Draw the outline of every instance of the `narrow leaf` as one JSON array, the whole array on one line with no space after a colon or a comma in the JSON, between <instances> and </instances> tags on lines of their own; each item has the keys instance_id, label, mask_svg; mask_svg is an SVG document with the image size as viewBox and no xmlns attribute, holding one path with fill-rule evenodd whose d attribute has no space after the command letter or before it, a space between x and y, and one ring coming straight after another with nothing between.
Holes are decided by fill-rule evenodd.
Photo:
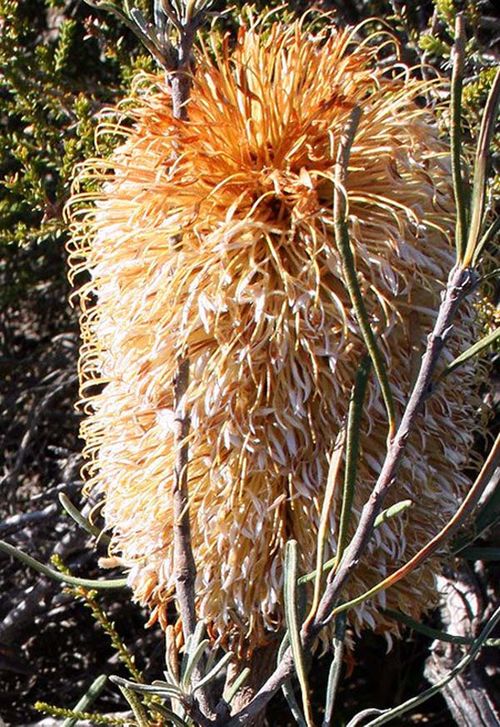
<instances>
[{"instance_id":1,"label":"narrow leaf","mask_svg":"<svg viewBox=\"0 0 500 727\"><path fill-rule=\"evenodd\" d=\"M496 237L500 229L500 215L496 217L489 227L485 232L483 236L476 246L472 262L473 266L476 266L483 251Z\"/></svg>"},{"instance_id":2,"label":"narrow leaf","mask_svg":"<svg viewBox=\"0 0 500 727\"><path fill-rule=\"evenodd\" d=\"M119 589L127 586L127 579L111 579L107 580L103 579L96 580L74 577L57 571L33 558L19 549L9 544L4 541L0 540L0 550L8 555L12 556L43 575L53 580L71 585L97 590L102 589L106 590L111 589Z\"/></svg>"},{"instance_id":3,"label":"narrow leaf","mask_svg":"<svg viewBox=\"0 0 500 727\"><path fill-rule=\"evenodd\" d=\"M389 427L388 439L391 440L394 434L396 425L394 404L383 356L378 346L364 302L360 287L348 231L347 218L347 195L345 187L350 151L357 128L361 114L361 109L357 107L352 111L340 144L335 171L335 177L333 201L335 240L341 261L343 277L363 339L374 366L375 372L381 388L382 395L388 415Z\"/></svg>"},{"instance_id":4,"label":"narrow leaf","mask_svg":"<svg viewBox=\"0 0 500 727\"><path fill-rule=\"evenodd\" d=\"M415 620L406 614L402 612L387 608L384 613L407 626L413 630L435 640L467 646L472 644L474 640L470 638L452 634L434 628ZM500 643L500 639L487 639L484 646L496 646Z\"/></svg>"},{"instance_id":5,"label":"narrow leaf","mask_svg":"<svg viewBox=\"0 0 500 727\"><path fill-rule=\"evenodd\" d=\"M381 511L375 520L374 524L374 528L378 527L388 520L403 513L413 505L413 501L408 499L399 502Z\"/></svg>"},{"instance_id":6,"label":"narrow leaf","mask_svg":"<svg viewBox=\"0 0 500 727\"><path fill-rule=\"evenodd\" d=\"M483 223L485 205L488 164L490 157L490 147L495 128L500 97L500 68L498 68L488 97L483 115L478 141L475 161L471 202L471 218L468 238L463 265L468 266L475 257L477 248L480 243L481 231Z\"/></svg>"},{"instance_id":7,"label":"narrow leaf","mask_svg":"<svg viewBox=\"0 0 500 727\"><path fill-rule=\"evenodd\" d=\"M84 712L88 710L103 690L108 680L107 675L99 675L92 683L86 692L77 703L73 709L76 712ZM77 720L72 718L66 718L62 724L62 727L75 727L77 724Z\"/></svg>"},{"instance_id":8,"label":"narrow leaf","mask_svg":"<svg viewBox=\"0 0 500 727\"><path fill-rule=\"evenodd\" d=\"M189 687L193 673L196 668L206 649L209 644L209 640L205 638L198 646L190 655L186 669L182 676L181 681L182 685L187 689Z\"/></svg>"},{"instance_id":9,"label":"narrow leaf","mask_svg":"<svg viewBox=\"0 0 500 727\"><path fill-rule=\"evenodd\" d=\"M121 685L118 685L121 692L130 706L136 720L137 727L149 727L149 721L145 711L140 701L135 692Z\"/></svg>"},{"instance_id":10,"label":"narrow leaf","mask_svg":"<svg viewBox=\"0 0 500 727\"><path fill-rule=\"evenodd\" d=\"M475 522L476 535L479 536L492 526L500 518L500 488L498 480L493 491L493 492L478 512Z\"/></svg>"},{"instance_id":11,"label":"narrow leaf","mask_svg":"<svg viewBox=\"0 0 500 727\"><path fill-rule=\"evenodd\" d=\"M233 652L227 652L207 674L196 684L192 690L193 695L198 689L202 688L211 682L229 662L233 659L234 655Z\"/></svg>"},{"instance_id":12,"label":"narrow leaf","mask_svg":"<svg viewBox=\"0 0 500 727\"><path fill-rule=\"evenodd\" d=\"M282 686L282 691L292 715L299 727L307 727L306 721L296 699L292 684L291 679L287 679ZM288 632L286 632L278 649L276 663L278 667L280 665L286 652L290 645Z\"/></svg>"},{"instance_id":13,"label":"narrow leaf","mask_svg":"<svg viewBox=\"0 0 500 727\"><path fill-rule=\"evenodd\" d=\"M292 715L299 727L308 727L308 726L296 698L291 680L286 680L282 686L282 691Z\"/></svg>"},{"instance_id":14,"label":"narrow leaf","mask_svg":"<svg viewBox=\"0 0 500 727\"><path fill-rule=\"evenodd\" d=\"M88 518L84 516L65 494L61 493L59 496L59 500L62 506L69 516L83 529L90 534L94 536L101 542L107 544L111 543L111 538L105 533L93 524Z\"/></svg>"},{"instance_id":15,"label":"narrow leaf","mask_svg":"<svg viewBox=\"0 0 500 727\"><path fill-rule=\"evenodd\" d=\"M184 695L180 688L176 685L161 681L157 681L150 685L142 684L128 680L114 675L109 677L110 681L137 693L163 697L181 699Z\"/></svg>"},{"instance_id":16,"label":"narrow leaf","mask_svg":"<svg viewBox=\"0 0 500 727\"><path fill-rule=\"evenodd\" d=\"M336 620L335 629L335 636L333 645L334 649L334 654L329 672L326 695L325 714L322 727L330 727L333 718L335 701L337 690L339 684L344 652L344 643L346 627L346 614L340 614Z\"/></svg>"},{"instance_id":17,"label":"narrow leaf","mask_svg":"<svg viewBox=\"0 0 500 727\"><path fill-rule=\"evenodd\" d=\"M444 370L441 375L441 377L448 375L458 367L473 357L477 355L486 348L500 340L500 328L495 330L494 330L482 338L453 360Z\"/></svg>"},{"instance_id":18,"label":"narrow leaf","mask_svg":"<svg viewBox=\"0 0 500 727\"><path fill-rule=\"evenodd\" d=\"M336 566L340 564L347 543L349 526L351 518L353 500L356 481L360 439L362 410L371 366L369 357L365 357L359 366L349 404L346 445L346 458L341 512L340 516L338 541L336 557Z\"/></svg>"},{"instance_id":19,"label":"narrow leaf","mask_svg":"<svg viewBox=\"0 0 500 727\"><path fill-rule=\"evenodd\" d=\"M228 686L224 692L223 697L226 703L230 704L236 694L246 681L251 672L250 668L245 667L232 683Z\"/></svg>"},{"instance_id":20,"label":"narrow leaf","mask_svg":"<svg viewBox=\"0 0 500 727\"><path fill-rule=\"evenodd\" d=\"M159 713L168 720L169 720L168 725L174 725L177 727L190 727L191 723L189 724L185 721L178 715L174 712L163 705L154 702L150 704L149 708Z\"/></svg>"},{"instance_id":21,"label":"narrow leaf","mask_svg":"<svg viewBox=\"0 0 500 727\"><path fill-rule=\"evenodd\" d=\"M205 629L204 623L200 620L196 626L195 630L192 635L188 638L185 656L182 661L181 670L181 683L185 690L188 688L194 670L198 664L205 650L209 643L208 639L202 640Z\"/></svg>"},{"instance_id":22,"label":"narrow leaf","mask_svg":"<svg viewBox=\"0 0 500 727\"><path fill-rule=\"evenodd\" d=\"M455 23L455 42L453 48L453 63L451 85L450 110L451 119L450 138L452 174L456 211L456 230L455 235L457 254L457 261L461 262L464 256L466 241L466 206L461 161L461 148L462 86L463 82L465 55L465 24L463 14L458 12Z\"/></svg>"},{"instance_id":23,"label":"narrow leaf","mask_svg":"<svg viewBox=\"0 0 500 727\"><path fill-rule=\"evenodd\" d=\"M345 428L342 427L335 443L333 451L331 455L327 479L327 484L322 507L317 539L316 562L316 569L314 573L314 588L313 599L309 614L307 618L307 623L311 622L316 613L321 594L322 577L325 571L323 559L327 539L329 532L329 527L330 513L332 506L333 500L337 487L339 471L344 451L345 432ZM301 581L299 578L299 585Z\"/></svg>"},{"instance_id":24,"label":"narrow leaf","mask_svg":"<svg viewBox=\"0 0 500 727\"><path fill-rule=\"evenodd\" d=\"M465 548L460 551L459 556L467 560L478 561L500 561L500 548L496 547L487 547L471 546Z\"/></svg>"},{"instance_id":25,"label":"narrow leaf","mask_svg":"<svg viewBox=\"0 0 500 727\"><path fill-rule=\"evenodd\" d=\"M284 577L284 600L285 620L296 671L300 686L307 727L312 727L312 721L311 706L309 700L306 670L300 634L299 609L297 587L298 555L297 541L291 540L286 543L285 550Z\"/></svg>"}]
</instances>

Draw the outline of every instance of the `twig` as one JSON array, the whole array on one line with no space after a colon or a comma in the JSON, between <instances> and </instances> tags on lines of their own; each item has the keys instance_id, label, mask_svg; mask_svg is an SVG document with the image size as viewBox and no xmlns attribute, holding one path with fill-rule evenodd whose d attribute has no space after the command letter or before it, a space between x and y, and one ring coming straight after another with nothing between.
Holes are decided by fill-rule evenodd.
<instances>
[{"instance_id":1,"label":"twig","mask_svg":"<svg viewBox=\"0 0 500 727\"><path fill-rule=\"evenodd\" d=\"M211 0L190 0L186 3L165 1L154 3L154 23L148 22L140 10L126 2L123 11L110 3L87 0L88 3L98 8L110 10L135 32L165 72L167 82L171 89L172 111L173 118L182 122L188 119L188 105L192 79L191 69L193 44L197 31L203 22ZM196 629L196 566L193 554L190 523L188 481L190 418L186 400L190 374L189 352L183 349L178 352L174 389L175 425L174 431L175 445L175 458L173 482L171 487L173 518L173 552L175 595L186 649ZM194 711L201 709L196 722L204 721L213 716L207 685L203 682L192 705ZM202 681L204 658L200 658L193 670L192 681L194 685ZM179 250L182 245L182 234L173 239L173 245ZM177 45L172 44L171 31L177 35Z\"/></svg>"},{"instance_id":2,"label":"twig","mask_svg":"<svg viewBox=\"0 0 500 727\"><path fill-rule=\"evenodd\" d=\"M174 481L172 490L173 506L173 539L176 594L185 643L194 632L196 627L195 590L196 568L192 548L189 507L188 478L189 448L187 439L190 427L190 418L185 406L185 397L189 383L189 358L180 355L177 364L177 370L175 382L175 443L176 457L174 469ZM189 64L194 36L194 30L189 26L183 26L180 35L180 42L178 51L178 66L166 76L170 81L172 93L173 117L180 120L187 120L187 103L190 92Z\"/></svg>"},{"instance_id":3,"label":"twig","mask_svg":"<svg viewBox=\"0 0 500 727\"><path fill-rule=\"evenodd\" d=\"M196 565L193 554L192 545L189 506L188 477L189 451L188 438L190 426L190 419L185 400L189 382L190 361L183 350L178 358L176 377L174 386L175 426L174 434L176 454L172 492L173 508L173 533L174 573L177 601L185 643L195 631L197 622L196 611ZM192 58L192 48L196 33L203 20L203 8L196 10L193 3L192 13L187 13L183 19L179 13L177 28L179 35L179 44L175 51L176 59L175 68L167 69L167 77L171 86L173 117L183 121L188 119L187 103L190 95L191 83L190 65ZM198 699L203 715L213 715L208 685L199 689ZM202 678L204 660L200 659L193 672L193 684L199 683ZM199 708L195 702L193 708Z\"/></svg>"},{"instance_id":4,"label":"twig","mask_svg":"<svg viewBox=\"0 0 500 727\"><path fill-rule=\"evenodd\" d=\"M3 537L24 528L27 524L35 524L43 522L57 514L58 508L55 503L51 503L42 510L35 511L12 516L0 521L0 536Z\"/></svg>"},{"instance_id":5,"label":"twig","mask_svg":"<svg viewBox=\"0 0 500 727\"><path fill-rule=\"evenodd\" d=\"M175 431L176 457L172 492L173 502L173 535L176 593L185 641L194 633L196 626L195 593L196 566L193 555L191 543L191 533L189 515L189 499L187 479L189 453L187 440L190 424L189 414L184 409L184 399L189 383L189 358L179 358L177 373L175 384L175 408L176 412Z\"/></svg>"}]
</instances>

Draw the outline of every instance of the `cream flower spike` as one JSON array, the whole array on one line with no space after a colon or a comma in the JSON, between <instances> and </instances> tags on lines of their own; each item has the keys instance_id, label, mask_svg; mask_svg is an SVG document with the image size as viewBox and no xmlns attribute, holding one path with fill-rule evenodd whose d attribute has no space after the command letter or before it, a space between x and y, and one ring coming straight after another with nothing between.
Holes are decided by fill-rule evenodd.
<instances>
[{"instance_id":1,"label":"cream flower spike","mask_svg":"<svg viewBox=\"0 0 500 727\"><path fill-rule=\"evenodd\" d=\"M416 100L428 86L411 78L406 67L380 65L380 47L358 39L354 29L330 30L313 35L304 23L262 29L258 24L241 29L233 46L228 40L199 50L187 122L175 121L162 76L152 77L100 133L120 131L122 141L110 158L89 161L82 178L98 183L98 192L75 196L70 260L74 275L86 270L90 279L79 288L82 341L80 365L81 393L86 417L82 425L89 486L103 492L105 525L112 535L112 552L128 565L134 594L165 627L173 589L171 486L176 452L172 433L173 387L177 355L189 355L192 375L185 402L191 416L189 486L193 549L197 570L197 608L212 637L248 653L265 642L283 626L283 544L292 537L298 541L302 573L314 571L316 540L330 453L348 408L350 391L365 348L343 282L333 231L332 204L334 166L340 135L354 105L364 110L351 153L347 183L350 233L363 297L385 359L398 414L406 401L454 254L449 237L455 223L447 149L439 138L433 116ZM411 498L413 507L378 527L368 555L350 579L345 599L363 593L418 550L447 521L470 484L466 471L478 401L473 364L446 378L426 405L421 430L411 437L390 503ZM416 617L435 602L434 568L431 564L350 614L353 628L396 629L382 612L385 604ZM384 456L387 422L380 391L372 376L364 408L359 469L352 528L378 474ZM442 365L476 339L472 306L463 304ZM335 555L340 502L336 500L325 558Z\"/></svg>"}]
</instances>

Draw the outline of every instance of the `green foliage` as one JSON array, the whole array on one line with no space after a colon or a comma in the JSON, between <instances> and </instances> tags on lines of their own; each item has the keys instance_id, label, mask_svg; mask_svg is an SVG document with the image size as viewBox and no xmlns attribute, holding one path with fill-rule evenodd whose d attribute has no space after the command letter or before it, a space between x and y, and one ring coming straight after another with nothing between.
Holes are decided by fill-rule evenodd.
<instances>
[{"instance_id":1,"label":"green foliage","mask_svg":"<svg viewBox=\"0 0 500 727\"><path fill-rule=\"evenodd\" d=\"M126 95L132 77L139 68L152 68L152 62L137 46L134 38L124 32L112 18L100 17L84 4L70 0L0 0L0 66L2 70L2 87L0 95L0 273L4 278L0 300L1 308L13 303L40 282L41 270L49 269L48 277L65 278L63 246L64 238L63 208L68 197L74 165L93 154L96 114L105 106ZM20 253L18 246L24 247L28 253Z\"/></svg>"},{"instance_id":2,"label":"green foliage","mask_svg":"<svg viewBox=\"0 0 500 727\"><path fill-rule=\"evenodd\" d=\"M109 618L107 614L97 599L98 591L80 586L68 586L67 589L76 599L83 601L84 605L89 608L95 621L109 638L116 654L118 658L124 665L132 677L139 682L143 682L142 674L135 664L135 660L133 655L123 641L116 629L114 624ZM58 556L52 556L52 563L60 572L66 575L71 575L69 570Z\"/></svg>"},{"instance_id":3,"label":"green foliage","mask_svg":"<svg viewBox=\"0 0 500 727\"><path fill-rule=\"evenodd\" d=\"M101 714L76 711L70 709L58 707L42 702L36 702L34 706L36 710L49 715L55 718L72 719L80 721L89 720L92 724L99 725L130 725L130 720L118 718L110 717Z\"/></svg>"},{"instance_id":4,"label":"green foliage","mask_svg":"<svg viewBox=\"0 0 500 727\"><path fill-rule=\"evenodd\" d=\"M125 95L134 72L140 67L152 67L148 58L139 52L133 39L121 37L122 30L109 18L98 19L83 3L58 0L28 0L24 2L0 0L0 63L3 74L3 84L0 99L0 243L56 242L63 231L62 210L69 193L71 178L75 164L93 153L93 137L96 114L101 108Z\"/></svg>"}]
</instances>

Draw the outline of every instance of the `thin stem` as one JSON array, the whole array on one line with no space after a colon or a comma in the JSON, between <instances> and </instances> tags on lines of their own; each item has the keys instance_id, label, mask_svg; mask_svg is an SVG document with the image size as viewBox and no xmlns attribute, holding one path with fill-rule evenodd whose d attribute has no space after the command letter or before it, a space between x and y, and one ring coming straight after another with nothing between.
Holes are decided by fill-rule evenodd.
<instances>
[{"instance_id":1,"label":"thin stem","mask_svg":"<svg viewBox=\"0 0 500 727\"><path fill-rule=\"evenodd\" d=\"M174 392L176 418L174 434L175 438L175 453L174 480L172 489L173 511L173 533L174 573L177 601L185 643L194 634L197 622L196 611L196 564L193 556L189 506L188 478L189 452L188 438L190 427L190 419L186 401L190 375L190 361L182 351L178 358ZM201 25L203 14L201 10L183 23L179 35L179 44L176 50L177 60L175 70L166 74L171 86L173 117L185 122L188 118L187 106L191 88L191 75L190 68L192 48L197 30ZM212 698L209 685L204 685L198 692L199 707L204 715L214 715L211 706ZM204 658L202 656L193 671L193 685L199 683L203 677ZM178 239L176 245L182 245L182 239Z\"/></svg>"},{"instance_id":2,"label":"thin stem","mask_svg":"<svg viewBox=\"0 0 500 727\"><path fill-rule=\"evenodd\" d=\"M189 516L189 500L187 479L189 454L187 441L190 425L190 419L188 414L185 410L185 396L189 382L189 358L179 358L175 387L175 408L176 412L175 431L176 456L172 494L173 500L173 535L176 593L185 641L194 633L196 627L195 592L196 567L192 550L190 521Z\"/></svg>"},{"instance_id":3,"label":"thin stem","mask_svg":"<svg viewBox=\"0 0 500 727\"><path fill-rule=\"evenodd\" d=\"M429 394L433 372L448 336L452 328L452 322L461 301L470 288L473 280L471 271L455 267L450 274L446 290L433 331L429 337L427 347L423 357L421 367L397 432L387 451L387 455L374 488L367 503L363 508L358 526L336 574L327 586L318 613L318 620L327 623L331 617L331 611L340 591L353 572L372 535L376 518L382 508L384 500L393 487L406 447L407 442L412 431L422 405Z\"/></svg>"},{"instance_id":4,"label":"thin stem","mask_svg":"<svg viewBox=\"0 0 500 727\"><path fill-rule=\"evenodd\" d=\"M188 477L189 451L188 440L190 421L185 399L189 383L189 359L182 354L178 359L176 377L174 387L176 420L175 421L175 445L176 457L174 471L174 481L172 490L174 523L173 528L173 539L176 594L185 642L194 633L196 626L195 592L196 568L192 548L189 508ZM191 85L189 66L195 31L191 23L182 26L177 53L178 55L176 69L167 74L172 90L172 108L174 118L185 121L188 117L187 108Z\"/></svg>"}]
</instances>

